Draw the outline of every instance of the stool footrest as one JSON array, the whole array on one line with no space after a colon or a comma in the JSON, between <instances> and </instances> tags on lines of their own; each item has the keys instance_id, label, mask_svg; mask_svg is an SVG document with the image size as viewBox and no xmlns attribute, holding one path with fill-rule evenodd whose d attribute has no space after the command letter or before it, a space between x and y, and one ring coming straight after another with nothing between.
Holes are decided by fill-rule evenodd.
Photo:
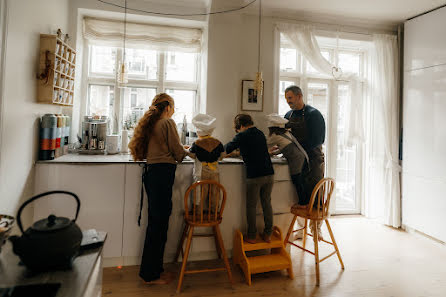
<instances>
[{"instance_id":1,"label":"stool footrest","mask_svg":"<svg viewBox=\"0 0 446 297\"><path fill-rule=\"evenodd\" d=\"M193 237L214 237L214 234L193 234Z\"/></svg>"},{"instance_id":2,"label":"stool footrest","mask_svg":"<svg viewBox=\"0 0 446 297\"><path fill-rule=\"evenodd\" d=\"M319 262L322 262L332 256L336 254L336 251L333 252L320 260Z\"/></svg>"},{"instance_id":3,"label":"stool footrest","mask_svg":"<svg viewBox=\"0 0 446 297\"><path fill-rule=\"evenodd\" d=\"M221 268L206 269L196 270L187 270L183 273L188 274L192 274L205 272L209 272L222 271L227 270L223 267Z\"/></svg>"},{"instance_id":4,"label":"stool footrest","mask_svg":"<svg viewBox=\"0 0 446 297\"><path fill-rule=\"evenodd\" d=\"M306 252L311 253L309 254L315 255L315 253L300 246L292 242L288 241L288 243L300 249L305 251Z\"/></svg>"}]
</instances>

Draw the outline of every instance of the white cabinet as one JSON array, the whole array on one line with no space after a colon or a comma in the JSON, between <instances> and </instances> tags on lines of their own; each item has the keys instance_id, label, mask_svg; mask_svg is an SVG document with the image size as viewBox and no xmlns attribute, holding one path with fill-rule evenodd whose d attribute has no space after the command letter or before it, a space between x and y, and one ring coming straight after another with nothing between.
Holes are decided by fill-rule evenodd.
<instances>
[{"instance_id":1,"label":"white cabinet","mask_svg":"<svg viewBox=\"0 0 446 297\"><path fill-rule=\"evenodd\" d=\"M404 48L404 70L407 71L437 65L446 64L446 38L443 37L446 35L446 7L445 7L413 19L405 23Z\"/></svg>"},{"instance_id":2,"label":"white cabinet","mask_svg":"<svg viewBox=\"0 0 446 297\"><path fill-rule=\"evenodd\" d=\"M47 163L37 163L36 168L35 194L52 190L66 190L76 193L81 201L81 209L77 223L83 229L93 228L106 231L108 235L103 253L105 266L124 265L139 265L144 243L147 225L148 200L144 190L141 226L137 226L140 206L141 181L142 167L135 163L120 164L106 163L81 164ZM227 199L222 222L220 226L225 248L231 256L234 232L237 228L246 233L246 206L245 167L241 164L220 164L220 182L226 189ZM182 231L184 216L184 194L193 181L192 177L193 163L185 163L177 166L172 196L172 210L165 249L165 262L171 262L175 254ZM273 165L276 173L272 196L272 202L275 223L285 232L290 220L289 208L296 200L294 187L289 179L288 165ZM69 197L59 197L53 196L35 202L34 220L46 217L51 213L73 219L75 211L75 200ZM190 260L216 259L215 241L211 238L198 237L193 239ZM259 232L263 230L263 214L259 200L257 211L257 223ZM210 233L205 229L196 231Z\"/></svg>"},{"instance_id":3,"label":"white cabinet","mask_svg":"<svg viewBox=\"0 0 446 297\"><path fill-rule=\"evenodd\" d=\"M148 215L148 201L144 189L144 197L141 221L141 226L138 226L138 218L140 206L141 177L142 169L138 164L127 164L125 170L125 203L124 207L123 240L122 255L124 258L124 264L129 265L139 265L139 260L142 255L147 225ZM192 164L182 164L177 166L175 182L173 189L172 200L173 208L169 223L168 237L165 249L165 262L171 261L176 251L177 244L182 232L183 210L183 200L184 194L187 188L192 182Z\"/></svg>"},{"instance_id":4,"label":"white cabinet","mask_svg":"<svg viewBox=\"0 0 446 297\"><path fill-rule=\"evenodd\" d=\"M404 131L403 140L403 172L435 179L441 177L446 178L445 170L446 162L446 154L444 154L446 143L446 101L446 65L405 73L404 89L403 122Z\"/></svg>"},{"instance_id":5,"label":"white cabinet","mask_svg":"<svg viewBox=\"0 0 446 297\"><path fill-rule=\"evenodd\" d=\"M446 98L446 65L444 65L405 73L404 92L404 116L402 190L402 214L403 224L443 241L446 241L446 232L443 227L445 225L446 201L443 197L446 192L446 176L445 172L446 158L444 151L446 144Z\"/></svg>"},{"instance_id":6,"label":"white cabinet","mask_svg":"<svg viewBox=\"0 0 446 297\"><path fill-rule=\"evenodd\" d=\"M446 116L446 38L446 7L439 9L416 18L405 23L403 105L403 143L402 182L402 220L404 226L417 230L442 241L446 241L446 232L443 227L446 223L445 215L446 211L446 201L444 197L446 190L446 157L444 153L446 145Z\"/></svg>"},{"instance_id":7,"label":"white cabinet","mask_svg":"<svg viewBox=\"0 0 446 297\"><path fill-rule=\"evenodd\" d=\"M144 190L144 198L140 228L137 223L138 219L140 202L141 180L142 168L137 164L125 166L125 196L123 232L123 244L122 257L139 257L142 255L141 251L142 251L147 224L147 214L148 210L147 203L147 197Z\"/></svg>"},{"instance_id":8,"label":"white cabinet","mask_svg":"<svg viewBox=\"0 0 446 297\"><path fill-rule=\"evenodd\" d=\"M94 166L82 165L60 164L46 164L42 163L36 165L36 175L35 194L53 190L64 190L73 192L81 199L81 207L77 223L83 231L92 228L107 232L107 238L103 252L103 257L121 257L122 243L124 195L124 183L125 165L120 164L116 165L101 165L95 164ZM71 196L63 195L52 195L38 200L34 203L34 221L46 217L53 212L56 216L74 218L76 207L76 202Z\"/></svg>"}]
</instances>

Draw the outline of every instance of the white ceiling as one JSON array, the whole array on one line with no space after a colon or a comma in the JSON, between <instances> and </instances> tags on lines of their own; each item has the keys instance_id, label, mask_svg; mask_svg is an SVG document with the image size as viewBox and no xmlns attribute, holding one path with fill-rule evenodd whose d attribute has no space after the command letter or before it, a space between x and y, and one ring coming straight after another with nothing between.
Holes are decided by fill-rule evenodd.
<instances>
[{"instance_id":1,"label":"white ceiling","mask_svg":"<svg viewBox=\"0 0 446 297\"><path fill-rule=\"evenodd\" d=\"M262 5L267 10L278 12L285 12L287 9L291 15L292 12L300 14L305 13L327 15L334 17L337 16L350 18L371 20L392 23L399 23L409 18L437 7L446 4L446 0L262 0Z\"/></svg>"},{"instance_id":2,"label":"white ceiling","mask_svg":"<svg viewBox=\"0 0 446 297\"><path fill-rule=\"evenodd\" d=\"M394 26L403 22L409 18L432 9L446 4L446 0L262 0L263 12L265 15L317 22L328 22L334 24L362 24L363 26L372 25ZM253 0L129 0L129 5L134 3L152 10L160 9L164 6L169 8L169 12L174 7L178 7L179 11L174 11L178 13L184 12L181 8L188 8L189 12L196 9L200 13L210 9L215 10L229 9L244 6ZM254 14L258 12L258 3L254 3L250 7L243 10L245 13Z\"/></svg>"}]
</instances>

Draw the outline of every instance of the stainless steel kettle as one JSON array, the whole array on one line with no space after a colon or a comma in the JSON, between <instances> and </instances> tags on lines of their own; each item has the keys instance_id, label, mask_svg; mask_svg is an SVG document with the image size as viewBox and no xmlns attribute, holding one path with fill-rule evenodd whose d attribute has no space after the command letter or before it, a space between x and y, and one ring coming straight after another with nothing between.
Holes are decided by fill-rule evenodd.
<instances>
[{"instance_id":1,"label":"stainless steel kettle","mask_svg":"<svg viewBox=\"0 0 446 297\"><path fill-rule=\"evenodd\" d=\"M50 269L67 268L71 267L72 262L79 252L82 236L81 230L75 222L78 216L80 208L80 200L76 194L66 191L50 191L34 196L22 204L17 213L17 223L22 233L22 236L13 236L9 238L13 245L13 252L18 255L23 263L31 270L36 271L41 271ZM62 194L71 195L77 202L76 214L74 220L63 217L58 217L52 214L47 218L37 221L24 232L21 220L21 214L24 208L30 203L42 197L53 194Z\"/></svg>"}]
</instances>

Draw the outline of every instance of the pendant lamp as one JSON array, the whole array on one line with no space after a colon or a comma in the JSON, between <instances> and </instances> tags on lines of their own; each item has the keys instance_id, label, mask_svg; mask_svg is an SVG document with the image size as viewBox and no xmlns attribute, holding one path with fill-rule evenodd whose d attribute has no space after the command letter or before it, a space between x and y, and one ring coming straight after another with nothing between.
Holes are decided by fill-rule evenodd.
<instances>
[{"instance_id":1,"label":"pendant lamp","mask_svg":"<svg viewBox=\"0 0 446 297\"><path fill-rule=\"evenodd\" d=\"M259 0L259 18L258 39L258 70L256 74L256 78L254 83L254 87L257 92L257 96L262 96L263 92L263 81L261 69L261 31L262 11L262 0Z\"/></svg>"},{"instance_id":2,"label":"pendant lamp","mask_svg":"<svg viewBox=\"0 0 446 297\"><path fill-rule=\"evenodd\" d=\"M127 16L127 0L125 0L124 20L124 24L123 45L123 55L122 60L119 64L117 74L117 80L118 86L119 88L123 88L127 87L128 79L128 71L126 63L126 36Z\"/></svg>"}]
</instances>

